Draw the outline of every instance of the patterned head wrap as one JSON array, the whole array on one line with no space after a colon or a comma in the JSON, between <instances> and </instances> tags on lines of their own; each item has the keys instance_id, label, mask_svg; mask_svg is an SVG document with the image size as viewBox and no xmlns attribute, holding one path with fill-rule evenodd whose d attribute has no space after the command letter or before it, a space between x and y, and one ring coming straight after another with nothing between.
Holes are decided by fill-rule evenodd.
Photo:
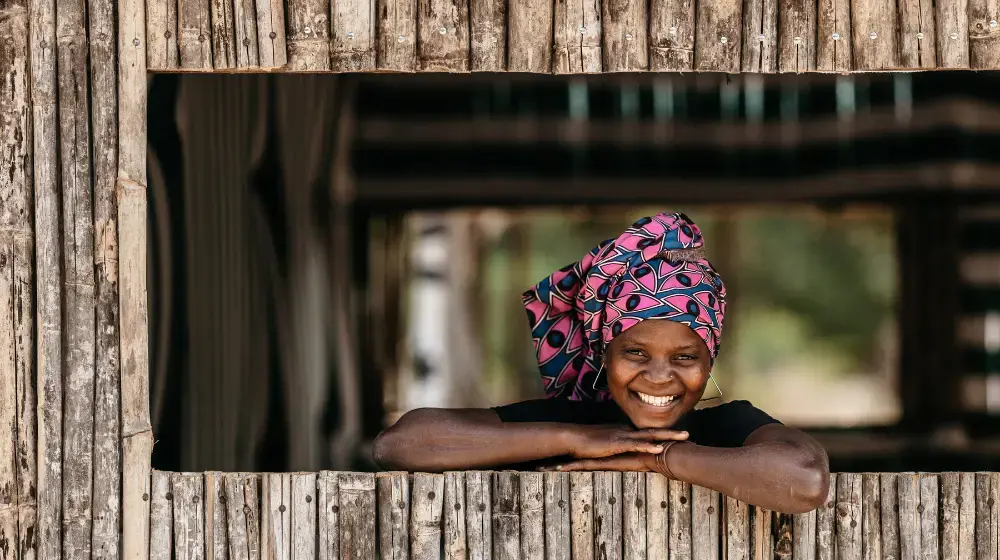
<instances>
[{"instance_id":1,"label":"patterned head wrap","mask_svg":"<svg viewBox=\"0 0 1000 560\"><path fill-rule=\"evenodd\" d=\"M714 362L720 346L725 306L725 289L722 280L702 254L703 238L699 228L682 213L662 213L655 216L640 219L616 239L604 241L579 262L557 271L523 294L522 300L530 322L534 346L547 397L575 400L610 400L606 376L601 365L604 348L618 334L645 319L667 319L687 325L704 341Z\"/></svg>"}]
</instances>

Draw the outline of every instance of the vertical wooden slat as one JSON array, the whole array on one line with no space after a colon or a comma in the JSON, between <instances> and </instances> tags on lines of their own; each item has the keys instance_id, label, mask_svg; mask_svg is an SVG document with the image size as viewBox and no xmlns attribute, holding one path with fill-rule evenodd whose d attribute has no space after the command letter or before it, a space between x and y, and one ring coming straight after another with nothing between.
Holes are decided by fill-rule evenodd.
<instances>
[{"instance_id":1,"label":"vertical wooden slat","mask_svg":"<svg viewBox=\"0 0 1000 560\"><path fill-rule=\"evenodd\" d=\"M211 38L214 68L220 69L236 68L236 50L235 27L233 8L233 0L210 0L211 26ZM184 2L189 0L178 0Z\"/></svg>"},{"instance_id":2,"label":"vertical wooden slat","mask_svg":"<svg viewBox=\"0 0 1000 560\"><path fill-rule=\"evenodd\" d=\"M378 503L377 508L379 528L379 549L381 557L391 560L404 560L409 557L410 545L410 496L408 475L404 472L394 472L392 473L378 473L376 478ZM415 484L414 491L415 498L418 490Z\"/></svg>"},{"instance_id":3,"label":"vertical wooden slat","mask_svg":"<svg viewBox=\"0 0 1000 560\"><path fill-rule=\"evenodd\" d=\"M744 72L751 72L772 73L778 70L778 0L746 0L743 9L743 36L742 63L741 67Z\"/></svg>"},{"instance_id":4,"label":"vertical wooden slat","mask_svg":"<svg viewBox=\"0 0 1000 560\"><path fill-rule=\"evenodd\" d=\"M226 474L223 478L223 482L226 499L225 503L226 511L227 533L230 560L259 560L259 529L251 531L251 525L255 525L258 519L257 482L255 475L233 474ZM247 490L252 489L252 499L247 499Z\"/></svg>"},{"instance_id":5,"label":"vertical wooden slat","mask_svg":"<svg viewBox=\"0 0 1000 560\"><path fill-rule=\"evenodd\" d=\"M4 170L0 177L0 559L9 560L34 557L35 495L35 470L37 458L35 453L34 360L34 334L32 196L30 146L29 49L27 1L6 2L0 10L0 166Z\"/></svg>"},{"instance_id":6,"label":"vertical wooden slat","mask_svg":"<svg viewBox=\"0 0 1000 560\"><path fill-rule=\"evenodd\" d=\"M544 560L545 556L544 477L543 473L524 472L518 475L519 496L520 504L520 559L525 560Z\"/></svg>"},{"instance_id":7,"label":"vertical wooden slat","mask_svg":"<svg viewBox=\"0 0 1000 560\"><path fill-rule=\"evenodd\" d=\"M644 71L649 67L648 52L648 7L647 2L640 0L606 0L602 2L603 58L603 68L605 72L621 72Z\"/></svg>"},{"instance_id":8,"label":"vertical wooden slat","mask_svg":"<svg viewBox=\"0 0 1000 560\"><path fill-rule=\"evenodd\" d=\"M919 492L919 499L917 510L920 520L921 545L920 556L921 560L938 560L940 555L939 530L938 524L939 518L939 483L937 474L922 474L918 476Z\"/></svg>"},{"instance_id":9,"label":"vertical wooden slat","mask_svg":"<svg viewBox=\"0 0 1000 560\"><path fill-rule=\"evenodd\" d=\"M175 560L204 560L206 551L204 530L205 524L204 491L202 474L196 473L184 474L174 473L171 478L171 482L173 497L173 516L174 556Z\"/></svg>"},{"instance_id":10,"label":"vertical wooden slat","mask_svg":"<svg viewBox=\"0 0 1000 560\"><path fill-rule=\"evenodd\" d=\"M646 473L626 472L622 474L622 533L623 551L622 556L624 560L645 560L647 548L646 501Z\"/></svg>"},{"instance_id":11,"label":"vertical wooden slat","mask_svg":"<svg viewBox=\"0 0 1000 560\"><path fill-rule=\"evenodd\" d=\"M517 474L509 471L493 473L492 500L492 526L493 558L500 560L517 560L520 554L520 517L519 488Z\"/></svg>"},{"instance_id":12,"label":"vertical wooden slat","mask_svg":"<svg viewBox=\"0 0 1000 560\"><path fill-rule=\"evenodd\" d=\"M936 10L936 28L937 50L940 68L965 69L970 68L968 5L968 0L937 0L935 4Z\"/></svg>"},{"instance_id":13,"label":"vertical wooden slat","mask_svg":"<svg viewBox=\"0 0 1000 560\"><path fill-rule=\"evenodd\" d=\"M692 546L692 490L690 485L681 481L671 480L669 484L669 541L668 546L671 560L689 560L693 559Z\"/></svg>"},{"instance_id":14,"label":"vertical wooden slat","mask_svg":"<svg viewBox=\"0 0 1000 560\"><path fill-rule=\"evenodd\" d=\"M735 0L720 0L712 3L711 9L697 9L696 37L694 59L695 70L735 73L739 72L741 52L742 2Z\"/></svg>"},{"instance_id":15,"label":"vertical wooden slat","mask_svg":"<svg viewBox=\"0 0 1000 560\"><path fill-rule=\"evenodd\" d=\"M148 68L153 69L174 69L179 67L177 0L147 0L146 5L148 25L146 29L148 46Z\"/></svg>"},{"instance_id":16,"label":"vertical wooden slat","mask_svg":"<svg viewBox=\"0 0 1000 560\"><path fill-rule=\"evenodd\" d=\"M449 472L445 474L444 493L444 560L465 560L469 557L466 537L466 522L465 475L461 472Z\"/></svg>"},{"instance_id":17,"label":"vertical wooden slat","mask_svg":"<svg viewBox=\"0 0 1000 560\"><path fill-rule=\"evenodd\" d=\"M816 560L816 538L817 534L816 519L816 511L794 515L793 528L793 544L792 549L794 560Z\"/></svg>"},{"instance_id":18,"label":"vertical wooden slat","mask_svg":"<svg viewBox=\"0 0 1000 560\"><path fill-rule=\"evenodd\" d=\"M693 69L695 40L695 0L651 0L649 18L649 70L654 71L685 71Z\"/></svg>"},{"instance_id":19,"label":"vertical wooden slat","mask_svg":"<svg viewBox=\"0 0 1000 560\"><path fill-rule=\"evenodd\" d=\"M290 560L291 550L291 529L290 525L291 481L289 474L282 474L274 473L264 475L264 482L262 490L261 535L261 547L263 560Z\"/></svg>"},{"instance_id":20,"label":"vertical wooden slat","mask_svg":"<svg viewBox=\"0 0 1000 560\"><path fill-rule=\"evenodd\" d=\"M595 555L601 560L618 560L622 558L622 472L595 472L593 481L594 487L594 519Z\"/></svg>"},{"instance_id":21,"label":"vertical wooden slat","mask_svg":"<svg viewBox=\"0 0 1000 560\"><path fill-rule=\"evenodd\" d=\"M120 556L119 539L121 518L120 389L118 250L116 171L118 156L117 79L116 39L114 2L110 0L88 0L88 13L91 65L91 108L93 168L94 254L96 293L96 327L94 407L94 455L92 557L96 560L118 560Z\"/></svg>"},{"instance_id":22,"label":"vertical wooden slat","mask_svg":"<svg viewBox=\"0 0 1000 560\"><path fill-rule=\"evenodd\" d=\"M465 72L469 71L469 0L452 1L448 0L417 0L419 14L418 23L417 53L419 70L426 71ZM551 28L546 30L546 35L551 35Z\"/></svg>"},{"instance_id":23,"label":"vertical wooden slat","mask_svg":"<svg viewBox=\"0 0 1000 560\"><path fill-rule=\"evenodd\" d=\"M319 473L318 488L318 560L336 560L340 557L339 536L339 514L340 510L339 493L339 473L330 471L323 471Z\"/></svg>"},{"instance_id":24,"label":"vertical wooden slat","mask_svg":"<svg viewBox=\"0 0 1000 560\"><path fill-rule=\"evenodd\" d=\"M646 474L646 556L648 560L666 560L668 556L669 528L668 522L669 514L669 480L661 474L651 472Z\"/></svg>"},{"instance_id":25,"label":"vertical wooden slat","mask_svg":"<svg viewBox=\"0 0 1000 560\"><path fill-rule=\"evenodd\" d=\"M349 558L353 560L374 560L376 556L376 508L375 475L370 473L341 473L339 482L340 506L339 516L340 524L340 548L341 558Z\"/></svg>"},{"instance_id":26,"label":"vertical wooden slat","mask_svg":"<svg viewBox=\"0 0 1000 560\"><path fill-rule=\"evenodd\" d=\"M990 24L994 21L1000 21L1000 4L994 0L968 0L968 30L970 57L970 66L974 69L993 69L1000 68L1000 27L995 28Z\"/></svg>"},{"instance_id":27,"label":"vertical wooden slat","mask_svg":"<svg viewBox=\"0 0 1000 560\"><path fill-rule=\"evenodd\" d=\"M748 505L730 497L725 497L725 510L726 560L751 560L750 555L751 547L749 509Z\"/></svg>"},{"instance_id":28,"label":"vertical wooden slat","mask_svg":"<svg viewBox=\"0 0 1000 560\"><path fill-rule=\"evenodd\" d=\"M415 473L413 477L413 488L411 509L409 522L410 528L410 549L411 557L415 560L429 560L441 557L442 545L442 520L444 500L444 476L440 474L433 474Z\"/></svg>"},{"instance_id":29,"label":"vertical wooden slat","mask_svg":"<svg viewBox=\"0 0 1000 560\"><path fill-rule=\"evenodd\" d=\"M353 2L331 2L332 13L331 18L332 43L331 50L331 70L338 72L358 72L376 69L376 35L375 0L362 0Z\"/></svg>"},{"instance_id":30,"label":"vertical wooden slat","mask_svg":"<svg viewBox=\"0 0 1000 560\"><path fill-rule=\"evenodd\" d=\"M817 509L817 560L834 560L835 536L837 509L836 510L837 475L831 472L830 476L827 497L823 505ZM880 524L880 519L874 521L877 528Z\"/></svg>"},{"instance_id":31,"label":"vertical wooden slat","mask_svg":"<svg viewBox=\"0 0 1000 560\"><path fill-rule=\"evenodd\" d=\"M601 72L602 67L601 46L601 13L597 3L587 0L555 0L554 13L554 45L553 72L557 74Z\"/></svg>"},{"instance_id":32,"label":"vertical wooden slat","mask_svg":"<svg viewBox=\"0 0 1000 560\"><path fill-rule=\"evenodd\" d=\"M593 472L571 472L570 477L571 517L571 530L572 534L571 551L571 557L575 560L595 560L594 544L595 540L594 519L594 502L595 498Z\"/></svg>"},{"instance_id":33,"label":"vertical wooden slat","mask_svg":"<svg viewBox=\"0 0 1000 560\"><path fill-rule=\"evenodd\" d=\"M862 475L850 473L837 474L837 560L861 560L863 555L862 530L863 519L862 502L863 484Z\"/></svg>"},{"instance_id":34,"label":"vertical wooden slat","mask_svg":"<svg viewBox=\"0 0 1000 560\"><path fill-rule=\"evenodd\" d=\"M93 460L93 402L95 378L94 283L94 241L90 163L87 57L86 8L84 0L61 0L57 5L59 107L60 165L62 181L64 337L63 424L63 477L62 500L63 557L72 560L90 557Z\"/></svg>"},{"instance_id":35,"label":"vertical wooden slat","mask_svg":"<svg viewBox=\"0 0 1000 560\"><path fill-rule=\"evenodd\" d=\"M960 474L956 472L941 473L940 481L941 493L941 560L958 560L960 543L960 505L962 501L960 497Z\"/></svg>"},{"instance_id":36,"label":"vertical wooden slat","mask_svg":"<svg viewBox=\"0 0 1000 560\"><path fill-rule=\"evenodd\" d=\"M719 539L720 533L720 506L719 493L702 487L692 486L692 519L691 523L692 529L692 560L714 560L719 557L720 545Z\"/></svg>"},{"instance_id":37,"label":"vertical wooden slat","mask_svg":"<svg viewBox=\"0 0 1000 560\"><path fill-rule=\"evenodd\" d=\"M173 498L170 473L158 471L153 471L151 475L150 537L150 560L169 560L173 558L172 552L173 546Z\"/></svg>"},{"instance_id":38,"label":"vertical wooden slat","mask_svg":"<svg viewBox=\"0 0 1000 560\"><path fill-rule=\"evenodd\" d=\"M898 560L900 556L899 527L899 518L897 509L898 501L898 476L890 473L880 474L881 496L881 531L882 553L884 558Z\"/></svg>"},{"instance_id":39,"label":"vertical wooden slat","mask_svg":"<svg viewBox=\"0 0 1000 560\"><path fill-rule=\"evenodd\" d=\"M471 471L466 473L466 529L468 541L468 556L470 560L489 560L492 556L492 523L491 472Z\"/></svg>"},{"instance_id":40,"label":"vertical wooden slat","mask_svg":"<svg viewBox=\"0 0 1000 560\"><path fill-rule=\"evenodd\" d=\"M376 57L377 67L381 70L390 70L404 72L411 72L416 69L417 29L416 0L377 0L377 10L379 15L377 26L378 48Z\"/></svg>"},{"instance_id":41,"label":"vertical wooden slat","mask_svg":"<svg viewBox=\"0 0 1000 560\"><path fill-rule=\"evenodd\" d=\"M919 560L921 556L921 533L920 514L918 510L920 503L920 493L919 476L915 474L899 474L898 479L898 510L899 524L900 556L901 560Z\"/></svg>"},{"instance_id":42,"label":"vertical wooden slat","mask_svg":"<svg viewBox=\"0 0 1000 560\"><path fill-rule=\"evenodd\" d=\"M153 443L149 410L149 355L146 277L147 223L146 175L146 84L145 3L141 0L118 0L118 7L118 172L117 186L118 206L120 347L121 381L122 491L122 534L123 560L146 560L149 556L149 504L151 457Z\"/></svg>"},{"instance_id":43,"label":"vertical wooden slat","mask_svg":"<svg viewBox=\"0 0 1000 560\"><path fill-rule=\"evenodd\" d=\"M976 560L994 560L998 558L998 547L1000 543L998 531L997 500L996 476L992 473L976 473L976 482L975 486L976 498Z\"/></svg>"},{"instance_id":44,"label":"vertical wooden slat","mask_svg":"<svg viewBox=\"0 0 1000 560\"><path fill-rule=\"evenodd\" d=\"M851 12L853 34L852 38L855 70L880 70L898 68L900 64L898 55L899 49L896 29L897 21L896 0L873 0L864 2L854 2Z\"/></svg>"},{"instance_id":45,"label":"vertical wooden slat","mask_svg":"<svg viewBox=\"0 0 1000 560\"><path fill-rule=\"evenodd\" d=\"M773 521L774 557L777 560L791 560L793 553L793 549L794 515L781 513L775 513Z\"/></svg>"},{"instance_id":46,"label":"vertical wooden slat","mask_svg":"<svg viewBox=\"0 0 1000 560\"><path fill-rule=\"evenodd\" d=\"M751 560L772 560L774 557L774 541L772 533L772 525L773 513L769 510L759 507L754 507L753 510L751 534Z\"/></svg>"},{"instance_id":47,"label":"vertical wooden slat","mask_svg":"<svg viewBox=\"0 0 1000 560\"><path fill-rule=\"evenodd\" d=\"M975 527L976 523L976 504L975 477L974 473L961 473L960 477L959 504L959 543L958 556L959 560L973 560L976 555Z\"/></svg>"},{"instance_id":48,"label":"vertical wooden slat","mask_svg":"<svg viewBox=\"0 0 1000 560\"><path fill-rule=\"evenodd\" d=\"M936 36L935 13L933 0L899 0L898 5L899 25L898 30L900 38L900 65L905 68L919 68L928 69L936 67Z\"/></svg>"},{"instance_id":49,"label":"vertical wooden slat","mask_svg":"<svg viewBox=\"0 0 1000 560\"><path fill-rule=\"evenodd\" d=\"M474 71L497 72L506 70L506 32L507 8L505 0L470 0L470 69Z\"/></svg>"},{"instance_id":50,"label":"vertical wooden slat","mask_svg":"<svg viewBox=\"0 0 1000 560\"><path fill-rule=\"evenodd\" d=\"M291 514L290 518L291 530L291 560L315 560L317 545L317 503L316 499L317 477L315 473L299 473L291 475Z\"/></svg>"},{"instance_id":51,"label":"vertical wooden slat","mask_svg":"<svg viewBox=\"0 0 1000 560\"><path fill-rule=\"evenodd\" d=\"M551 72L552 65L553 19L553 2L544 0L511 0L508 6L508 55L507 70L513 72L522 72L545 73Z\"/></svg>"},{"instance_id":52,"label":"vertical wooden slat","mask_svg":"<svg viewBox=\"0 0 1000 560\"><path fill-rule=\"evenodd\" d=\"M817 0L818 7L817 26L817 70L844 72L850 71L853 67L852 38L852 8L850 0Z\"/></svg>"},{"instance_id":53,"label":"vertical wooden slat","mask_svg":"<svg viewBox=\"0 0 1000 560\"><path fill-rule=\"evenodd\" d=\"M215 472L206 472L204 476L205 524L206 560L228 560L228 552L229 546L225 504L226 500L224 479L221 473Z\"/></svg>"},{"instance_id":54,"label":"vertical wooden slat","mask_svg":"<svg viewBox=\"0 0 1000 560\"><path fill-rule=\"evenodd\" d=\"M879 475L868 473L862 476L862 537L863 545L862 555L864 560L882 560L881 529L881 521L880 517L881 507L881 485Z\"/></svg>"},{"instance_id":55,"label":"vertical wooden slat","mask_svg":"<svg viewBox=\"0 0 1000 560\"><path fill-rule=\"evenodd\" d=\"M179 35L178 42L180 67L184 69L213 69L212 42L212 34L208 0L178 0L178 23Z\"/></svg>"},{"instance_id":56,"label":"vertical wooden slat","mask_svg":"<svg viewBox=\"0 0 1000 560\"><path fill-rule=\"evenodd\" d=\"M259 66L259 52L257 30L256 8L253 0L233 0L233 5L236 46L236 65L240 68L250 68Z\"/></svg>"},{"instance_id":57,"label":"vertical wooden slat","mask_svg":"<svg viewBox=\"0 0 1000 560\"><path fill-rule=\"evenodd\" d=\"M330 69L330 0L287 0L286 36L288 63L289 71L321 71Z\"/></svg>"},{"instance_id":58,"label":"vertical wooden slat","mask_svg":"<svg viewBox=\"0 0 1000 560\"><path fill-rule=\"evenodd\" d=\"M256 0L256 17L257 39L259 54L258 58L260 66L264 68L275 68L284 66L287 62L287 50L285 32L285 12L283 0Z\"/></svg>"},{"instance_id":59,"label":"vertical wooden slat","mask_svg":"<svg viewBox=\"0 0 1000 560\"><path fill-rule=\"evenodd\" d=\"M545 534L545 560L570 560L572 547L570 477L568 473L548 472L545 475L545 501L544 512Z\"/></svg>"},{"instance_id":60,"label":"vertical wooden slat","mask_svg":"<svg viewBox=\"0 0 1000 560\"><path fill-rule=\"evenodd\" d=\"M803 72L816 70L816 19L817 9L816 0L781 0L779 5L778 54L778 71L783 72Z\"/></svg>"}]
</instances>

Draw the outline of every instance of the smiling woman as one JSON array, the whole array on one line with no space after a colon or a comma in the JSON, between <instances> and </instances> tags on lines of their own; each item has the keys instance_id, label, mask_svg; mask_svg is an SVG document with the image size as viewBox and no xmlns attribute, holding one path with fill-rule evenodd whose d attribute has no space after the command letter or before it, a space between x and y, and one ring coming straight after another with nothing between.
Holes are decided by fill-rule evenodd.
<instances>
[{"instance_id":1,"label":"smiling woman","mask_svg":"<svg viewBox=\"0 0 1000 560\"><path fill-rule=\"evenodd\" d=\"M409 412L375 441L374 457L380 465L391 468L433 471L510 466L565 470L605 470L650 471L721 492L736 499L781 512L794 513L814 510L827 496L829 473L827 454L810 436L780 423L744 400L695 411L704 392L721 344L727 294L721 278L701 253L703 239L700 230L686 215L674 213L640 219L617 238L603 242L579 262L557 271L524 294L523 301L530 323L536 356L548 399L527 401L490 409L420 409Z\"/></svg>"}]
</instances>

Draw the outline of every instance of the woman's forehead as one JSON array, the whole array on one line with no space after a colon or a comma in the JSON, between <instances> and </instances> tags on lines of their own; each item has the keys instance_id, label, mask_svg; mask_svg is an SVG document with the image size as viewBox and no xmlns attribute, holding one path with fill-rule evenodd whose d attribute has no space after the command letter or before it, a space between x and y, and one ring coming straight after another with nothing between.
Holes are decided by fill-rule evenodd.
<instances>
[{"instance_id":1,"label":"woman's forehead","mask_svg":"<svg viewBox=\"0 0 1000 560\"><path fill-rule=\"evenodd\" d=\"M679 346L684 345L703 346L704 342L691 328L684 324L667 319L646 319L627 329L612 341L612 344L626 342L648 345L662 345Z\"/></svg>"}]
</instances>

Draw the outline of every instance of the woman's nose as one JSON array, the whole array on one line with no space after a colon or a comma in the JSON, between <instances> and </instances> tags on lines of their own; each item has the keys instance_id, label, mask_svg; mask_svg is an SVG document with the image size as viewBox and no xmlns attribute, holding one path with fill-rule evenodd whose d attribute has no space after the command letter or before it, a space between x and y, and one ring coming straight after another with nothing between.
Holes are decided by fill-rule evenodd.
<instances>
[{"instance_id":1,"label":"woman's nose","mask_svg":"<svg viewBox=\"0 0 1000 560\"><path fill-rule=\"evenodd\" d=\"M646 376L649 381L656 383L665 383L672 380L675 376L672 368L667 364L655 364L646 370Z\"/></svg>"}]
</instances>

